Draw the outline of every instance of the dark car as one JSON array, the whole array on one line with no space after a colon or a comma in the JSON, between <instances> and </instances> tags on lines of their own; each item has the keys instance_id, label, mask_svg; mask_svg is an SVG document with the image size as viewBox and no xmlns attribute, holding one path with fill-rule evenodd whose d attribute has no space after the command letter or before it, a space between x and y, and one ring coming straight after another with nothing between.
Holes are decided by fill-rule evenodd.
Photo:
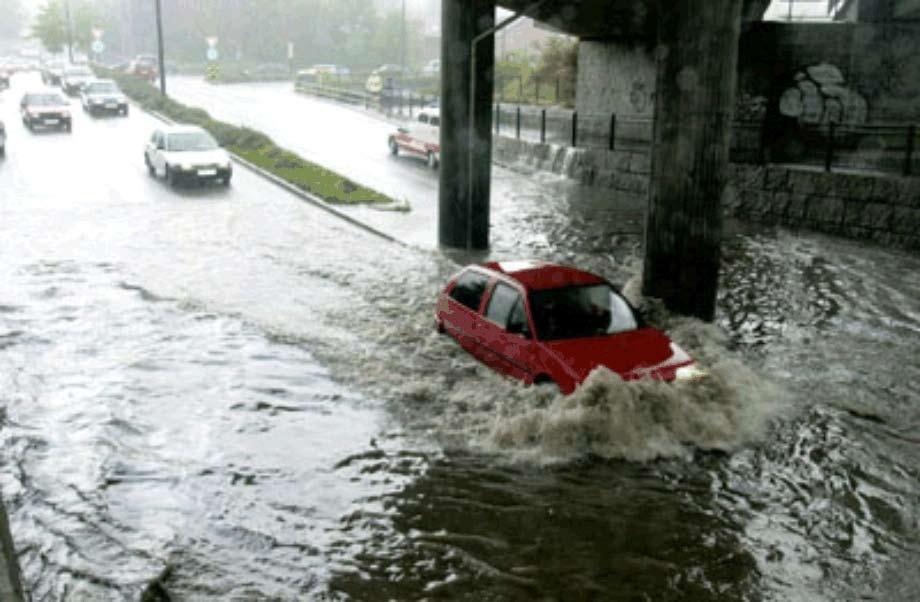
<instances>
[{"instance_id":1,"label":"dark car","mask_svg":"<svg viewBox=\"0 0 920 602\"><path fill-rule=\"evenodd\" d=\"M37 127L51 128L70 132L72 128L72 120L69 106L65 98L58 93L52 92L35 92L24 94L20 104L20 110L23 123L28 129L33 130Z\"/></svg>"},{"instance_id":2,"label":"dark car","mask_svg":"<svg viewBox=\"0 0 920 602\"><path fill-rule=\"evenodd\" d=\"M93 72L86 65L73 65L64 69L61 79L61 88L67 95L74 96L78 95L82 90L83 86L94 78Z\"/></svg>"},{"instance_id":3,"label":"dark car","mask_svg":"<svg viewBox=\"0 0 920 602\"><path fill-rule=\"evenodd\" d=\"M436 321L438 329L456 338L462 347L478 359L498 371L529 383L554 383L565 395L573 392L596 368L605 367L627 380L650 378L664 381L700 379L706 375L689 355L660 331L645 324L625 298L607 281L594 274L572 268L543 262L521 261L469 266L451 279L437 300Z\"/></svg>"},{"instance_id":4,"label":"dark car","mask_svg":"<svg viewBox=\"0 0 920 602\"><path fill-rule=\"evenodd\" d=\"M112 80L93 80L85 85L81 94L81 102L83 109L93 115L101 113L115 113L127 116L129 111L126 97Z\"/></svg>"}]
</instances>

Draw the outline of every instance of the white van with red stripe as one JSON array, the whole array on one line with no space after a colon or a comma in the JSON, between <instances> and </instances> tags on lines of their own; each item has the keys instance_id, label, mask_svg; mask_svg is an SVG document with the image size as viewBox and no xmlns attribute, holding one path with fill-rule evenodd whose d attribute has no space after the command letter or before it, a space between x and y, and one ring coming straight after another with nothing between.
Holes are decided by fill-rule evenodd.
<instances>
[{"instance_id":1,"label":"white van with red stripe","mask_svg":"<svg viewBox=\"0 0 920 602\"><path fill-rule=\"evenodd\" d=\"M391 154L396 156L401 152L425 159L429 167L433 169L438 167L440 160L440 114L438 109L423 109L418 114L411 127L401 127L394 133L390 135L388 142Z\"/></svg>"}]
</instances>

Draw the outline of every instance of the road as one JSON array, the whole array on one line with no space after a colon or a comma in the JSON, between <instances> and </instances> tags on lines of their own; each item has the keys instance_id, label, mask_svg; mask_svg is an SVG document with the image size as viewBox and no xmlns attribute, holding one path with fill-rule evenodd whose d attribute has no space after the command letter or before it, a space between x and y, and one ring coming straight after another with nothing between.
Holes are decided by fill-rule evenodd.
<instances>
[{"instance_id":1,"label":"road","mask_svg":"<svg viewBox=\"0 0 920 602\"><path fill-rule=\"evenodd\" d=\"M664 385L633 387L607 380L567 399L516 386L481 367L432 329L432 299L456 262L429 249L387 244L238 169L232 187L173 190L146 175L141 148L157 121L135 109L129 118L92 119L76 111L73 134L29 133L16 120L16 97L37 79L20 75L0 98L0 115L9 130L8 157L0 162L0 464L0 485L33 599L133 600L157 583L177 599L590 599L679 599L770 600L917 599L920 513L916 340L920 329L920 258L830 238L770 230L734 230L726 245L718 331L692 321L670 320L673 335L713 368L716 377L707 388L679 393ZM636 270L635 235L612 235L601 200L574 188L570 195L513 195L495 230L507 253L579 262L621 281Z\"/></svg>"},{"instance_id":2,"label":"road","mask_svg":"<svg viewBox=\"0 0 920 602\"><path fill-rule=\"evenodd\" d=\"M216 86L193 77L171 77L168 81L170 94L181 102L206 109L218 119L255 128L266 133L282 146L394 198L408 200L413 208L410 214L403 214L360 208L352 210L357 216L396 237L415 245L431 248L437 245L438 175L420 160L406 155L391 157L386 142L397 126L361 108L328 102L294 92L290 83L271 83L227 86ZM508 253L520 248L521 236L529 237L532 244L556 248L554 237L570 227L569 219L585 223L614 220L620 223L618 231L638 235L643 225L642 206L634 204L616 207L594 201L604 191L588 191L554 176L537 174L525 175L497 166L492 167L492 248L495 253ZM541 224L539 229L518 224L522 215ZM557 249L572 248L570 239L561 241Z\"/></svg>"}]
</instances>

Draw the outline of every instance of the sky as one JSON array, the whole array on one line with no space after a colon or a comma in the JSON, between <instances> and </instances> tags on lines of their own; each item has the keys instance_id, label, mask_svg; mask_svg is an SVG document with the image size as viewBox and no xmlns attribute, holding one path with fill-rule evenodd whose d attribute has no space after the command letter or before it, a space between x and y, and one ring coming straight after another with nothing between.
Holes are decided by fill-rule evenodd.
<instances>
[{"instance_id":1,"label":"sky","mask_svg":"<svg viewBox=\"0 0 920 602\"><path fill-rule=\"evenodd\" d=\"M809 18L822 17L827 18L827 0L774 0L766 14L766 19L785 19L788 14L791 1L794 17L799 18ZM407 10L430 15L432 14L432 5L436 5L441 0L407 0ZM401 0L366 0L370 3L375 3L382 8L390 6L395 7L400 5ZM34 13L37 8L46 2L46 0L24 0L23 3L26 8Z\"/></svg>"}]
</instances>

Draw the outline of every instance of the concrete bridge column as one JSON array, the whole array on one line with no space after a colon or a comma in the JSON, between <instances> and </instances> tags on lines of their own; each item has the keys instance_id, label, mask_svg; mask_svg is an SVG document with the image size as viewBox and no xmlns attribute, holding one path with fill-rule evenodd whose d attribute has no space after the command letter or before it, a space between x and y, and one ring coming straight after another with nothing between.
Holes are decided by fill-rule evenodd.
<instances>
[{"instance_id":1,"label":"concrete bridge column","mask_svg":"<svg viewBox=\"0 0 920 602\"><path fill-rule=\"evenodd\" d=\"M738 48L743 0L661 0L659 4L659 42L656 55L657 67L654 138L649 207L647 218L643 290L646 295L662 298L670 310L708 320L714 317L720 258L722 231L721 197L724 189L736 88Z\"/></svg>"},{"instance_id":2,"label":"concrete bridge column","mask_svg":"<svg viewBox=\"0 0 920 602\"><path fill-rule=\"evenodd\" d=\"M477 44L476 73L472 73L470 54L472 41L475 36L492 28L495 23L495 0L442 0L442 81L440 138L439 243L444 247L486 249L489 245L489 232L494 54L494 37L487 37ZM471 77L476 77L475 124L470 122ZM469 133L472 127L474 132L472 139L473 160L470 166L468 153L471 147ZM468 203L468 193L472 181L472 204Z\"/></svg>"}]
</instances>

